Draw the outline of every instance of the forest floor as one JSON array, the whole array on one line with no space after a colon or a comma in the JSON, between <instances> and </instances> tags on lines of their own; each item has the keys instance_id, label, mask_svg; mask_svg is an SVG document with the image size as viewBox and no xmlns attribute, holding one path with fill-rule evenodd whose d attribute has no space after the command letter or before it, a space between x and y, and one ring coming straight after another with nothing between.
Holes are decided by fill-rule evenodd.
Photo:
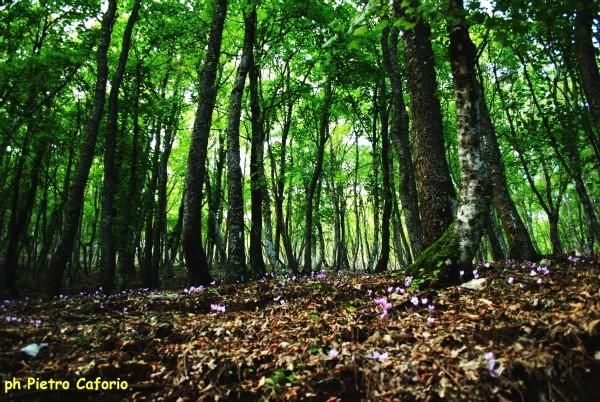
<instances>
[{"instance_id":1,"label":"forest floor","mask_svg":"<svg viewBox=\"0 0 600 402\"><path fill-rule=\"evenodd\" d=\"M50 302L30 300L0 302L0 400L246 400L501 400L600 401L600 264L571 257L552 260L548 268L531 263L504 263L478 267L478 277L486 279L478 290L455 286L444 290L415 291L402 275L319 274L310 279L266 280L244 285L156 292L138 291L106 296L98 292L58 298ZM126 380L129 388L124 391L76 391L79 378L93 381L98 377L104 380ZM29 377L41 380L65 380L70 382L70 391L48 391L25 386ZM31 343L48 343L34 358L20 350ZM22 381L21 391L7 391L7 381L15 378Z\"/></svg>"}]
</instances>

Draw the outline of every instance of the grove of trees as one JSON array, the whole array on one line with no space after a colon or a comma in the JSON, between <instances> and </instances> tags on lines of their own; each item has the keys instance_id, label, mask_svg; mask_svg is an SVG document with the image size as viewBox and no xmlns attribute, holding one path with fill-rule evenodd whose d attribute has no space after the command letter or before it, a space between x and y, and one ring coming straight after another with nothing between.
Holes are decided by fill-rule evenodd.
<instances>
[{"instance_id":1,"label":"grove of trees","mask_svg":"<svg viewBox=\"0 0 600 402\"><path fill-rule=\"evenodd\" d=\"M527 260L576 250L591 256L600 243L598 208L600 201L600 3L589 0L276 0L9 0L0 2L0 294L5 298L36 290L52 297L90 281L107 292L132 287L159 288L162 280L185 268L189 284L209 286L213 281L244 282L270 275L309 275L324 270L353 270L375 272L404 269L426 282L453 283L477 260Z\"/></svg>"}]
</instances>

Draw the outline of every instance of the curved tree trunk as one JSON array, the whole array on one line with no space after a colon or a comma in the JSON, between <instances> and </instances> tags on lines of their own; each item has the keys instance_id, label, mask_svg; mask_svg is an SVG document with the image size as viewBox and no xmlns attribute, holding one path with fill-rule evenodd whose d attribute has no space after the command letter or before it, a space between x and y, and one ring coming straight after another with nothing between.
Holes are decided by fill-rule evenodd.
<instances>
[{"instance_id":1,"label":"curved tree trunk","mask_svg":"<svg viewBox=\"0 0 600 402\"><path fill-rule=\"evenodd\" d=\"M183 227L182 231L184 252L189 281L191 285L209 285L211 280L205 252L202 246L201 229L201 210L202 186L206 178L206 166L208 141L212 119L212 114L216 99L216 76L221 48L223 30L227 9L227 0L215 0L213 16L206 57L201 76L201 82L199 92L199 103L196 113L188 157Z\"/></svg>"},{"instance_id":2,"label":"curved tree trunk","mask_svg":"<svg viewBox=\"0 0 600 402\"><path fill-rule=\"evenodd\" d=\"M112 29L116 18L117 0L109 0L107 10L103 17L101 25L101 34L96 55L97 71L94 96L93 109L87 124L85 137L81 145L80 158L76 171L75 177L69 191L69 202L66 206L64 223L61 231L60 242L50 262L44 284L44 294L48 297L57 295L60 290L65 267L72 253L77 230L80 221L79 217L83 206L85 188L93 160L100 123L104 107L108 74L108 64L107 55L110 44Z\"/></svg>"},{"instance_id":3,"label":"curved tree trunk","mask_svg":"<svg viewBox=\"0 0 600 402\"><path fill-rule=\"evenodd\" d=\"M507 236L508 244L508 258L514 259L519 261L536 260L538 256L525 226L518 213L515 205L510 195L506 180L504 165L501 159L501 155L494 128L489 115L486 102L483 94L480 99L479 108L481 119L481 133L484 145L484 159L487 166L487 172L491 188L487 191L491 193L494 206L499 215L502 226ZM484 87L480 86L481 95Z\"/></svg>"}]
</instances>

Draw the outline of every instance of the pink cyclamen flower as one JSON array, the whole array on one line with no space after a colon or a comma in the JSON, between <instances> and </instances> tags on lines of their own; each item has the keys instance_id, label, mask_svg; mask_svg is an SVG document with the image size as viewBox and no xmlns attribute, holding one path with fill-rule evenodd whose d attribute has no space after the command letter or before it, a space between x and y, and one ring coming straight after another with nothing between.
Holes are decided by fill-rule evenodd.
<instances>
[{"instance_id":1,"label":"pink cyclamen flower","mask_svg":"<svg viewBox=\"0 0 600 402\"><path fill-rule=\"evenodd\" d=\"M428 310L431 312L435 311L435 306L431 304L428 305Z\"/></svg>"},{"instance_id":2,"label":"pink cyclamen flower","mask_svg":"<svg viewBox=\"0 0 600 402\"><path fill-rule=\"evenodd\" d=\"M419 299L415 296L414 295L411 299L411 303L415 306L418 306L419 302Z\"/></svg>"},{"instance_id":3,"label":"pink cyclamen flower","mask_svg":"<svg viewBox=\"0 0 600 402\"><path fill-rule=\"evenodd\" d=\"M226 309L227 308L223 305L215 304L211 304L211 310L218 313L225 313Z\"/></svg>"},{"instance_id":4,"label":"pink cyclamen flower","mask_svg":"<svg viewBox=\"0 0 600 402\"><path fill-rule=\"evenodd\" d=\"M426 305L428 303L428 299L426 298L421 298L421 304Z\"/></svg>"},{"instance_id":5,"label":"pink cyclamen flower","mask_svg":"<svg viewBox=\"0 0 600 402\"><path fill-rule=\"evenodd\" d=\"M337 350L332 348L331 350L330 348L328 355L328 359L331 360L336 359L338 357L339 353Z\"/></svg>"},{"instance_id":6,"label":"pink cyclamen flower","mask_svg":"<svg viewBox=\"0 0 600 402\"><path fill-rule=\"evenodd\" d=\"M377 352L379 351L374 351L373 353L367 356L370 359L381 361L387 361L389 358L389 356L387 352L383 353Z\"/></svg>"},{"instance_id":7,"label":"pink cyclamen flower","mask_svg":"<svg viewBox=\"0 0 600 402\"><path fill-rule=\"evenodd\" d=\"M427 319L428 324L433 324L435 320L433 317L429 316Z\"/></svg>"},{"instance_id":8,"label":"pink cyclamen flower","mask_svg":"<svg viewBox=\"0 0 600 402\"><path fill-rule=\"evenodd\" d=\"M514 279L511 275L507 280L508 283L512 285L514 281Z\"/></svg>"}]
</instances>

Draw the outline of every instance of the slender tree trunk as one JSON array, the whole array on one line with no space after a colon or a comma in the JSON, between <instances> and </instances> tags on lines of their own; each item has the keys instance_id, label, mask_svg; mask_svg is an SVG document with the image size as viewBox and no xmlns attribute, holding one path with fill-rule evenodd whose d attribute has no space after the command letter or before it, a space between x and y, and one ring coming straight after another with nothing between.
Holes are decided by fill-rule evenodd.
<instances>
[{"instance_id":1,"label":"slender tree trunk","mask_svg":"<svg viewBox=\"0 0 600 402\"><path fill-rule=\"evenodd\" d=\"M385 80L382 80L381 91L380 89L379 112L381 123L381 137L382 141L381 152L381 158L383 190L383 208L382 221L381 252L375 268L375 272L383 272L387 270L389 260L390 238L390 228L392 208L392 192L390 176L390 147L389 128L388 123L389 119L388 108L388 100ZM382 42L382 47L386 47L389 35L389 29L385 28L381 38ZM394 113L399 112L394 109Z\"/></svg>"},{"instance_id":2,"label":"slender tree trunk","mask_svg":"<svg viewBox=\"0 0 600 402\"><path fill-rule=\"evenodd\" d=\"M100 122L104 107L108 74L107 52L110 45L112 30L116 18L117 0L108 0L108 7L101 24L101 34L96 56L97 71L94 98L93 109L87 124L85 137L81 145L80 158L76 171L75 177L70 189L69 202L66 206L64 223L61 231L60 242L50 262L44 286L44 292L47 297L56 296L60 290L65 267L72 253L80 215L83 205L85 189L94 154Z\"/></svg>"},{"instance_id":3,"label":"slender tree trunk","mask_svg":"<svg viewBox=\"0 0 600 402\"><path fill-rule=\"evenodd\" d=\"M431 30L429 24L421 20L414 21L400 9L395 1L396 12L415 23L414 28L403 31L405 71L407 79L410 102L412 129L412 158L414 163L415 177L418 189L418 196L423 234L423 246L428 246L440 237L452 222L456 206L456 196L450 175L445 152L442 114L437 92L437 84L434 58L431 41ZM392 74L399 78L398 65L392 46ZM419 5L415 0L412 5ZM400 86L401 81L395 85Z\"/></svg>"},{"instance_id":4,"label":"slender tree trunk","mask_svg":"<svg viewBox=\"0 0 600 402\"><path fill-rule=\"evenodd\" d=\"M304 260L304 265L303 274L309 275L312 271L312 259L313 223L313 202L323 169L323 162L324 158L325 144L329 136L329 121L330 109L332 101L332 88L331 79L327 78L321 114L321 118L318 136L318 141L317 158L314 171L308 186L306 194L306 206L305 219L306 225L305 229Z\"/></svg>"},{"instance_id":5,"label":"slender tree trunk","mask_svg":"<svg viewBox=\"0 0 600 402\"><path fill-rule=\"evenodd\" d=\"M258 87L260 70L256 63L253 48L250 55L251 63L249 74L250 82L250 95L252 122L251 154L250 159L251 215L251 221L250 244L249 248L250 256L250 266L255 277L262 277L266 273L266 269L263 257L262 248L263 201L263 195L267 189L264 175L263 164L264 134L264 121L261 110ZM254 16L250 23L256 23L256 16Z\"/></svg>"},{"instance_id":6,"label":"slender tree trunk","mask_svg":"<svg viewBox=\"0 0 600 402\"><path fill-rule=\"evenodd\" d=\"M415 175L412 163L411 151L408 133L408 118L404 102L401 76L397 57L398 37L398 30L395 26L389 30L389 38L382 39L382 45L384 64L389 75L392 88L392 96L393 114L390 133L391 138L397 152L400 168L400 176L399 180L400 190L400 198L403 208L413 256L416 257L420 252L423 246L423 239L422 228L419 213L418 197L415 180Z\"/></svg>"},{"instance_id":7,"label":"slender tree trunk","mask_svg":"<svg viewBox=\"0 0 600 402\"><path fill-rule=\"evenodd\" d=\"M212 119L212 114L216 99L216 76L221 48L223 30L227 9L227 0L214 0L214 11L205 62L203 67L199 95L199 103L197 108L188 159L188 166L186 180L186 192L183 227L183 247L190 285L209 285L211 279L205 253L202 246L201 231L201 210L202 186L206 177L206 165L208 140Z\"/></svg>"},{"instance_id":8,"label":"slender tree trunk","mask_svg":"<svg viewBox=\"0 0 600 402\"><path fill-rule=\"evenodd\" d=\"M151 287L155 288L159 288L159 276L160 266L163 254L163 240L167 232L167 187L168 173L167 169L173 143L179 124L179 108L177 96L177 91L176 89L171 112L165 132L164 149L160 157L157 188L158 194L156 208L152 250L152 256L150 277Z\"/></svg>"},{"instance_id":9,"label":"slender tree trunk","mask_svg":"<svg viewBox=\"0 0 600 402\"><path fill-rule=\"evenodd\" d=\"M134 26L138 18L140 7L140 0L136 0L134 4L123 35L121 51L117 68L111 82L105 135L104 152L104 180L103 185L101 239L102 248L101 255L101 283L105 292L111 293L114 287L116 268L116 244L114 225L115 210L114 199L117 186L116 148L117 144L119 89L123 79L131 45L131 39Z\"/></svg>"},{"instance_id":10,"label":"slender tree trunk","mask_svg":"<svg viewBox=\"0 0 600 402\"><path fill-rule=\"evenodd\" d=\"M488 171L491 197L493 204L499 215L502 226L507 236L508 242L508 258L514 259L519 261L536 260L538 256L525 226L518 213L515 205L510 195L506 180L504 165L502 161L499 147L493 125L490 118L484 96L482 95L479 104L481 120L481 133L484 145L484 158ZM481 95L484 88L480 85Z\"/></svg>"},{"instance_id":11,"label":"slender tree trunk","mask_svg":"<svg viewBox=\"0 0 600 402\"><path fill-rule=\"evenodd\" d=\"M250 279L246 264L246 257L244 239L244 224L242 174L240 164L240 143L239 138L242 101L246 77L251 66L256 26L256 9L254 8L246 17L243 50L234 85L231 93L227 137L227 179L228 201L227 226L228 261L225 277L227 281L232 283L237 281L244 282Z\"/></svg>"}]
</instances>

